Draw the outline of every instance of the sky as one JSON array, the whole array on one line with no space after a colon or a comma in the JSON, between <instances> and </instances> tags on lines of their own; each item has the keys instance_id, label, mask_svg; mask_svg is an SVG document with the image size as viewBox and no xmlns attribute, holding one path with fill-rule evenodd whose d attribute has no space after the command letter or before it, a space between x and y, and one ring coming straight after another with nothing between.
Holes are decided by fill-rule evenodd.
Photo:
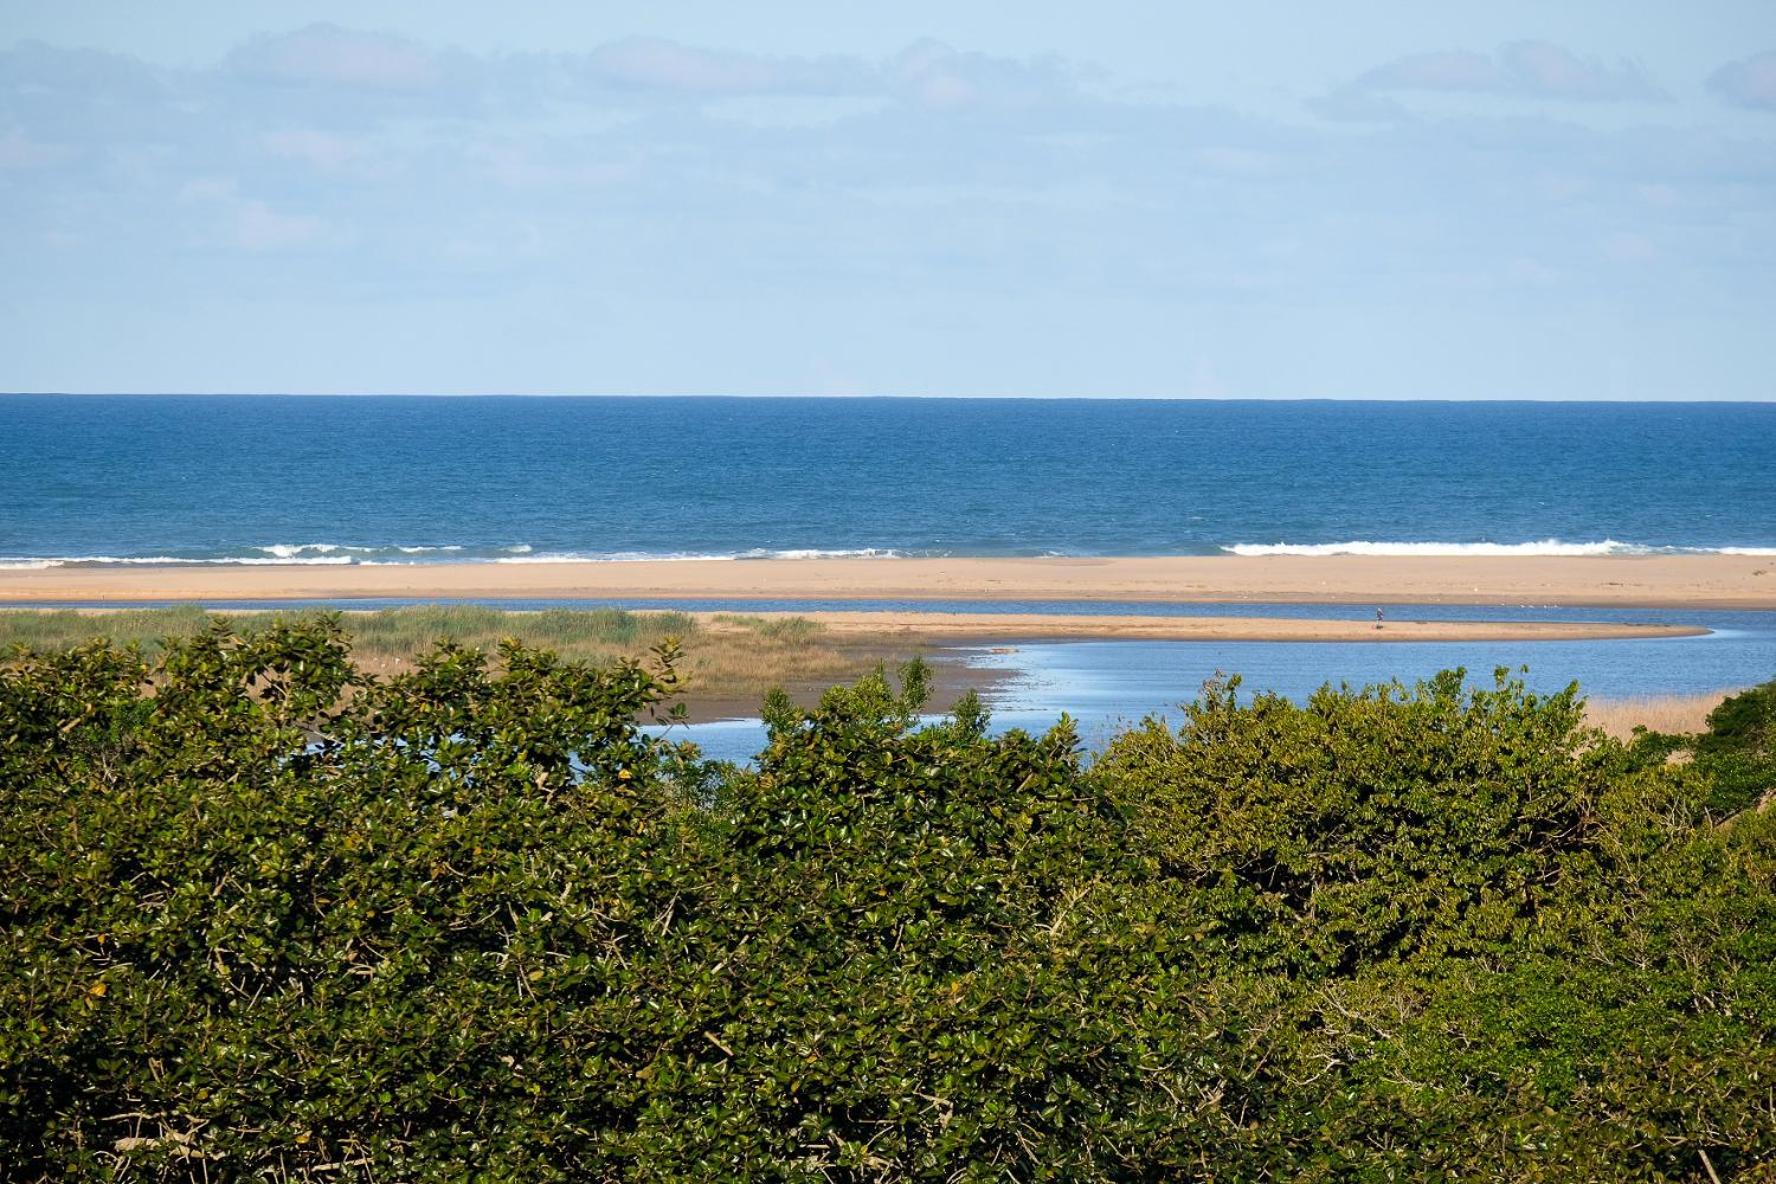
<instances>
[{"instance_id":1,"label":"sky","mask_svg":"<svg viewBox=\"0 0 1776 1184\"><path fill-rule=\"evenodd\" d=\"M1764 0L1415 3L1146 0L833 3L396 2L0 1L0 391L1068 396L1295 398L1776 399L1776 6Z\"/></svg>"}]
</instances>

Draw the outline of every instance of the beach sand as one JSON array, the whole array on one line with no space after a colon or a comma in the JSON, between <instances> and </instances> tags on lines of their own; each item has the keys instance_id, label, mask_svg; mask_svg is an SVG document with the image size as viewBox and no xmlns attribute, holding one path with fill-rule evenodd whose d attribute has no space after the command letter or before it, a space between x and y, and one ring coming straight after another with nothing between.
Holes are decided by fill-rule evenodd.
<instances>
[{"instance_id":1,"label":"beach sand","mask_svg":"<svg viewBox=\"0 0 1776 1184\"><path fill-rule=\"evenodd\" d=\"M1397 604L1406 603L1731 608L1776 608L1776 556L1701 554L1682 555L1554 557L1237 556L1102 558L807 559L353 566L80 566L0 570L0 603L366 598L710 599L857 600L1090 600Z\"/></svg>"}]
</instances>

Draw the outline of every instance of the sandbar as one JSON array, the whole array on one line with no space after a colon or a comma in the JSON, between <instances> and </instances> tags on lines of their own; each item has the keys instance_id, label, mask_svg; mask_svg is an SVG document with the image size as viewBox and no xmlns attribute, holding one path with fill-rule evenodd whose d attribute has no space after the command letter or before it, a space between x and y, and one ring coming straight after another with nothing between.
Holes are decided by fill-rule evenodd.
<instances>
[{"instance_id":1,"label":"sandbar","mask_svg":"<svg viewBox=\"0 0 1776 1184\"><path fill-rule=\"evenodd\" d=\"M799 616L819 623L827 635L948 645L994 641L1097 638L1127 640L1230 641L1351 641L1374 642L1582 640L1698 636L1708 631L1692 626L1590 622L1425 620L1387 619L1381 626L1366 620L1256 617L1173 616L847 611L747 614L751 616ZM724 627L720 614L698 613L701 628L720 633Z\"/></svg>"}]
</instances>

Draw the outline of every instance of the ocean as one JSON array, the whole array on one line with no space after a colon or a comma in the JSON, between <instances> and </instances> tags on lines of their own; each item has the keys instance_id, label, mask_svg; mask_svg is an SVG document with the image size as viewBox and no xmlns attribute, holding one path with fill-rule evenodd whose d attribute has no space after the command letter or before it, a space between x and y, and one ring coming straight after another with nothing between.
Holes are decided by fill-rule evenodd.
<instances>
[{"instance_id":1,"label":"ocean","mask_svg":"<svg viewBox=\"0 0 1776 1184\"><path fill-rule=\"evenodd\" d=\"M161 562L334 564L827 555L1114 555L1302 552L1549 553L1776 549L1776 404L1210 402L874 399L281 397L0 395L0 565Z\"/></svg>"}]
</instances>

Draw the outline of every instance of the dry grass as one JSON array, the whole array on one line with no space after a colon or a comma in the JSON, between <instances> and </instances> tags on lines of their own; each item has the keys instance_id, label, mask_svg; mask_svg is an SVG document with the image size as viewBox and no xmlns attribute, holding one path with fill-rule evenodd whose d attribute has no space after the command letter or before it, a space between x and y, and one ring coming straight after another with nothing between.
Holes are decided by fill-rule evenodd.
<instances>
[{"instance_id":1,"label":"dry grass","mask_svg":"<svg viewBox=\"0 0 1776 1184\"><path fill-rule=\"evenodd\" d=\"M1586 706L1587 723L1619 738L1629 738L1637 725L1653 731L1678 734L1699 732L1705 729L1707 716L1731 692L1720 692L1693 696L1640 697L1614 700L1591 700Z\"/></svg>"},{"instance_id":2,"label":"dry grass","mask_svg":"<svg viewBox=\"0 0 1776 1184\"><path fill-rule=\"evenodd\" d=\"M607 662L626 657L643 658L668 636L680 639L689 700L739 701L759 698L769 687L823 685L854 678L881 659L877 653L852 641L834 642L816 622L801 618L766 618L722 615L705 622L686 613L610 609L513 612L488 607L433 605L340 614L360 666L375 673L398 673L441 638L492 653L503 639L512 638L579 660ZM95 612L21 610L0 612L0 652L17 645L36 650L59 649L100 637L153 651L166 639L189 636L207 627L212 615L196 607ZM280 619L302 618L313 612L227 614L238 630L253 631Z\"/></svg>"}]
</instances>

